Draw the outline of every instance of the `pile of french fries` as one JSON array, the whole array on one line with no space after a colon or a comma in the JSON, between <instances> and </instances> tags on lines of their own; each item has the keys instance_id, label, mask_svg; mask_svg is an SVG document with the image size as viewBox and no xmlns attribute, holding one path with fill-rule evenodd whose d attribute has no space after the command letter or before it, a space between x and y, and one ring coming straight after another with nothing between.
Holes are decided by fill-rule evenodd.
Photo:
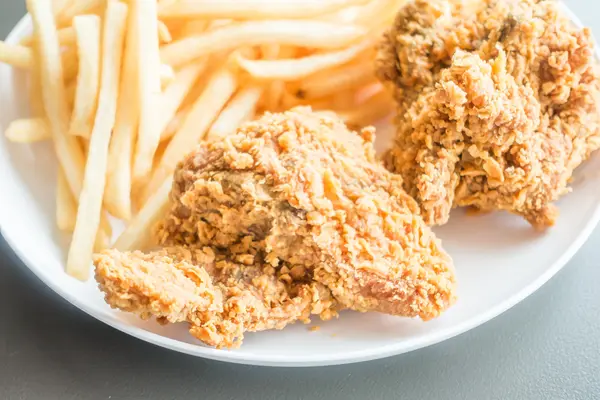
<instances>
[{"instance_id":1,"label":"pile of french fries","mask_svg":"<svg viewBox=\"0 0 600 400\"><path fill-rule=\"evenodd\" d=\"M111 246L124 250L138 247L146 241L152 226L167 206L173 172L179 160L202 140L222 140L236 131L239 125L266 111L281 111L297 105L311 105L314 109L335 111L351 124L361 126L372 124L390 113L392 105L389 96L376 81L373 71L376 43L403 0L25 0L33 22L33 34L17 44L0 43L0 61L29 71L30 117L13 121L4 131L9 140L25 144L52 139L59 165L56 195L56 215L58 228L73 235L67 261L67 272L78 279L88 279L93 252ZM110 216L126 221L127 226L116 242L112 243Z\"/></svg>"}]
</instances>

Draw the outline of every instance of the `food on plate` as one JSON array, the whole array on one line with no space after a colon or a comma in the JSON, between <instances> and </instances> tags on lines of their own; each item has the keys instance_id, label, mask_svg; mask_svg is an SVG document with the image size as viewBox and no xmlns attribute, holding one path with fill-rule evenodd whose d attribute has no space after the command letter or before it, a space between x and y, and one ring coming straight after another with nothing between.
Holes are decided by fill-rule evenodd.
<instances>
[{"instance_id":1,"label":"food on plate","mask_svg":"<svg viewBox=\"0 0 600 400\"><path fill-rule=\"evenodd\" d=\"M377 81L373 68L377 42L394 15L388 11L396 8L405 0L330 0L274 4L253 0L237 4L211 0L202 2L127 0L26 0L33 23L33 33L18 43L0 42L0 61L29 72L30 115L14 121L5 132L9 140L26 144L52 139L61 171L57 183L57 225L67 234L75 232L67 262L68 272L82 280L87 278L91 264L90 242L98 249L109 246L111 241L109 214L127 223L145 208L149 217L155 217L153 206L166 200L155 197L172 175L178 161L200 141L222 140L235 132L239 125L267 111L278 112L298 105L311 104L315 109L336 111L351 124L370 124L392 112L393 101L381 101L389 96ZM116 244L143 242L145 235L133 226ZM120 34L114 47L103 45L104 36L114 31ZM122 15L116 26L113 15L116 8ZM309 83L308 97L304 97L304 82ZM338 81L330 82L327 76L335 76ZM73 222L73 208L78 216Z\"/></svg>"},{"instance_id":2,"label":"food on plate","mask_svg":"<svg viewBox=\"0 0 600 400\"><path fill-rule=\"evenodd\" d=\"M598 63L594 56L594 43L589 30L576 28L555 2L531 0L436 1L414 0L400 10L392 27L387 33L378 58L378 76L393 89L397 104L397 132L393 148L385 154L385 164L392 171L402 175L405 190L417 200L427 224L444 224L452 207L470 206L482 210L506 210L522 216L535 227L543 228L553 224L557 214L553 202L566 193L574 169L600 146L600 84Z\"/></svg>"},{"instance_id":3,"label":"food on plate","mask_svg":"<svg viewBox=\"0 0 600 400\"><path fill-rule=\"evenodd\" d=\"M148 253L138 251L121 253L116 250L107 250L95 256L96 278L108 304L115 308L134 313L145 319L155 316L160 323L188 322L191 334L206 344L220 348L238 347L242 343L244 333L283 328L288 324L298 321L307 322L311 314L320 315L322 319L327 320L337 315L337 304L323 285L309 280L286 282L275 275L264 272L275 269L257 254L220 254L210 248L200 249L190 249L183 247L174 247Z\"/></svg>"},{"instance_id":4,"label":"food on plate","mask_svg":"<svg viewBox=\"0 0 600 400\"><path fill-rule=\"evenodd\" d=\"M26 144L51 139L58 159L56 219L60 230L73 236L66 265L68 274L86 281L93 260L96 279L110 306L164 323L188 322L192 335L215 348L240 346L245 332L279 329L297 321L308 322L314 314L327 321L343 310L372 311L427 320L437 317L456 301L454 264L428 226L447 222L452 207L469 206L483 211L503 209L523 216L540 229L553 223L557 212L552 203L567 190L573 170L600 146L600 73L589 30L575 28L554 2L533 0L431 0L327 0L268 4L260 0L237 3L217 1L26 0L35 32L18 44L0 43L0 61L30 72L31 115L12 122L5 133L9 140ZM396 103L396 139L381 164L375 157L373 123L389 115ZM125 222L125 229L113 243L109 215Z\"/></svg>"},{"instance_id":5,"label":"food on plate","mask_svg":"<svg viewBox=\"0 0 600 400\"><path fill-rule=\"evenodd\" d=\"M269 327L278 328L297 319L306 320L309 314L322 314L323 306L316 308L309 300L327 298L326 319L340 308L430 319L438 316L455 301L455 275L451 260L419 215L417 204L402 190L399 176L387 172L376 159L373 146L374 130L368 127L359 133L349 131L341 120L326 113L316 113L307 108L297 108L284 113L266 114L255 122L248 122L225 140L202 144L178 164L172 187L170 208L159 224L156 233L156 244L164 249L156 253L122 253L112 249L95 257L96 276L109 304L120 309L173 322L183 320L190 322L192 334L209 344L231 346L232 340L219 336L224 328L212 327L210 333L204 328L216 320L233 324L233 338L241 338L242 329L259 330ZM235 284L234 308L244 310L239 301L247 305L244 318L227 310L215 319L203 313L229 309L231 284L222 284L224 277ZM159 276L176 277L174 286L160 283L154 264L162 271ZM172 257L173 248L186 253L187 257ZM205 254L215 255L222 262L205 261Z\"/></svg>"},{"instance_id":6,"label":"food on plate","mask_svg":"<svg viewBox=\"0 0 600 400\"><path fill-rule=\"evenodd\" d=\"M98 102L92 131L90 136L87 160L84 173L82 189L79 194L78 203L77 217L67 261L67 272L83 280L87 279L89 272L88 264L91 259L99 229L108 167L108 151L116 116L116 107L120 76L122 52L124 43L127 14L127 7L122 3L109 1L106 9L104 30L102 34L102 56L101 63L102 75L100 79L98 94Z\"/></svg>"}]
</instances>

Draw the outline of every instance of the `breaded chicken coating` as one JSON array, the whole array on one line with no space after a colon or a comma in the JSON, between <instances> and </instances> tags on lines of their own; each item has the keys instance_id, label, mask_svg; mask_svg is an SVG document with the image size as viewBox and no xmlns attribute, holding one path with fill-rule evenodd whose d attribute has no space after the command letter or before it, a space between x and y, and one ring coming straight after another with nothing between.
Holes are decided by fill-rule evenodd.
<instances>
[{"instance_id":1,"label":"breaded chicken coating","mask_svg":"<svg viewBox=\"0 0 600 400\"><path fill-rule=\"evenodd\" d=\"M108 303L113 307L148 318L153 315L163 322L188 322L192 334L207 344L219 347L232 347L240 344L245 331L278 329L298 320L307 322L312 314L328 320L345 308L361 311L375 311L427 320L436 317L455 301L455 275L451 260L420 216L417 204L403 191L400 177L390 173L376 160L373 147L374 131L351 132L337 117L313 112L308 108L298 108L282 114L269 114L242 127L237 134L217 142L202 144L178 165L171 194L172 208L156 230L157 245L162 249L152 253L107 251L95 256L96 277Z\"/></svg>"},{"instance_id":2,"label":"breaded chicken coating","mask_svg":"<svg viewBox=\"0 0 600 400\"><path fill-rule=\"evenodd\" d=\"M404 188L417 201L428 224L447 223L451 207L469 206L486 211L505 210L522 216L536 227L543 228L553 224L558 211L552 203L567 192L573 170L600 146L600 85L598 64L594 56L594 43L589 30L576 28L555 2L534 0L426 1L418 0L410 3L400 10L393 28L386 35L378 58L378 76L392 87L398 104L397 133L393 146L384 157L386 168L402 175Z\"/></svg>"},{"instance_id":3,"label":"breaded chicken coating","mask_svg":"<svg viewBox=\"0 0 600 400\"><path fill-rule=\"evenodd\" d=\"M265 261L277 270L283 265L290 266L286 279L304 279L305 275L327 287L341 306L360 311L376 311L397 315L430 319L437 316L454 302L455 278L452 262L419 214L417 204L403 191L400 177L387 172L376 160L373 147L374 131L366 128L359 134L349 131L339 119L313 112L308 108L297 108L281 114L269 114L242 127L237 134L222 141L202 145L180 163L176 171L172 194L173 208L158 230L159 244L165 246L214 246L226 252L249 236L264 251Z\"/></svg>"},{"instance_id":4,"label":"breaded chicken coating","mask_svg":"<svg viewBox=\"0 0 600 400\"><path fill-rule=\"evenodd\" d=\"M288 281L278 278L273 268L248 249L240 254L226 256L216 253L211 248L193 249L182 247L171 247L148 253L138 251L123 253L116 250L107 250L95 256L96 278L108 304L121 310L134 313L145 319L155 316L160 323L188 322L191 334L206 344L219 348L240 346L246 331L254 332L272 329L280 329L298 320L308 322L311 314L319 315L325 320L336 316L336 302L332 299L328 290L318 283L307 281Z\"/></svg>"}]
</instances>

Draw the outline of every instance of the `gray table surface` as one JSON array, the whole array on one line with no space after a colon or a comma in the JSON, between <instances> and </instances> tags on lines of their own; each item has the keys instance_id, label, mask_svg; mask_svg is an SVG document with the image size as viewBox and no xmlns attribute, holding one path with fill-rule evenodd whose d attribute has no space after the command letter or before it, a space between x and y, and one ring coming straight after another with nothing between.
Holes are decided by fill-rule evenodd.
<instances>
[{"instance_id":1,"label":"gray table surface","mask_svg":"<svg viewBox=\"0 0 600 400\"><path fill-rule=\"evenodd\" d=\"M597 229L584 247L562 271L536 293L504 314L478 328L435 346L387 359L354 365L304 369L281 369L233 365L195 358L152 346L112 329L76 309L46 287L24 267L0 238L0 400L9 399L237 399L254 398L267 400L294 399L475 399L600 399L600 260L600 229ZM24 11L23 0L0 0L0 37L5 37ZM586 23L600 31L600 1L571 0L570 4Z\"/></svg>"}]
</instances>

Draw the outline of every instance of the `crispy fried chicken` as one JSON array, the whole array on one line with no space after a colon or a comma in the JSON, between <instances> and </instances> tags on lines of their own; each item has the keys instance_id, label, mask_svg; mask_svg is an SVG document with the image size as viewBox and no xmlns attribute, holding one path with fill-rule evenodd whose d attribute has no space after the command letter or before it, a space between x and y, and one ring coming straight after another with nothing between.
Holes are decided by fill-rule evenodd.
<instances>
[{"instance_id":1,"label":"crispy fried chicken","mask_svg":"<svg viewBox=\"0 0 600 400\"><path fill-rule=\"evenodd\" d=\"M203 259L172 257L173 250L163 250L155 255L107 253L96 257L96 275L108 303L115 307L147 316L151 314L168 321L189 321L192 325L191 333L209 344L230 346L246 330L278 328L297 319L306 321L311 313L328 318L341 308L429 319L437 316L454 302L455 278L451 260L420 216L416 203L403 191L400 177L387 172L375 159L372 128L358 133L349 131L339 119L303 107L281 114L267 114L257 121L244 125L237 134L218 142L203 144L180 163L176 171L171 195L173 207L156 231L158 244L166 249L181 249L188 252L213 252L233 267L224 269ZM159 273L152 272L152 263L160 264ZM225 305L233 301L235 312Z\"/></svg>"},{"instance_id":2,"label":"crispy fried chicken","mask_svg":"<svg viewBox=\"0 0 600 400\"><path fill-rule=\"evenodd\" d=\"M594 45L589 29L577 29L553 1L526 0L436 1L415 0L401 9L394 25L386 35L378 58L378 76L393 87L398 106L397 133L393 147L384 157L387 169L402 175L405 190L416 199L428 224L447 223L451 207L470 206L483 210L506 210L523 216L534 226L542 228L553 224L557 212L552 203L569 190L567 186L574 169L600 146L600 91L598 62L594 59Z\"/></svg>"},{"instance_id":3,"label":"crispy fried chicken","mask_svg":"<svg viewBox=\"0 0 600 400\"><path fill-rule=\"evenodd\" d=\"M208 345L219 347L238 347L245 331L255 332L271 329L279 329L298 320L308 322L311 314L320 315L324 321L337 315L337 305L326 288L316 282L284 280L277 276L274 269L250 251L228 256L214 252L211 248L197 249L178 246L164 249L149 253L140 252L122 253L115 250L108 250L95 256L96 278L108 304L116 308L137 314L144 319L155 316L160 323L189 322L190 333Z\"/></svg>"}]
</instances>

